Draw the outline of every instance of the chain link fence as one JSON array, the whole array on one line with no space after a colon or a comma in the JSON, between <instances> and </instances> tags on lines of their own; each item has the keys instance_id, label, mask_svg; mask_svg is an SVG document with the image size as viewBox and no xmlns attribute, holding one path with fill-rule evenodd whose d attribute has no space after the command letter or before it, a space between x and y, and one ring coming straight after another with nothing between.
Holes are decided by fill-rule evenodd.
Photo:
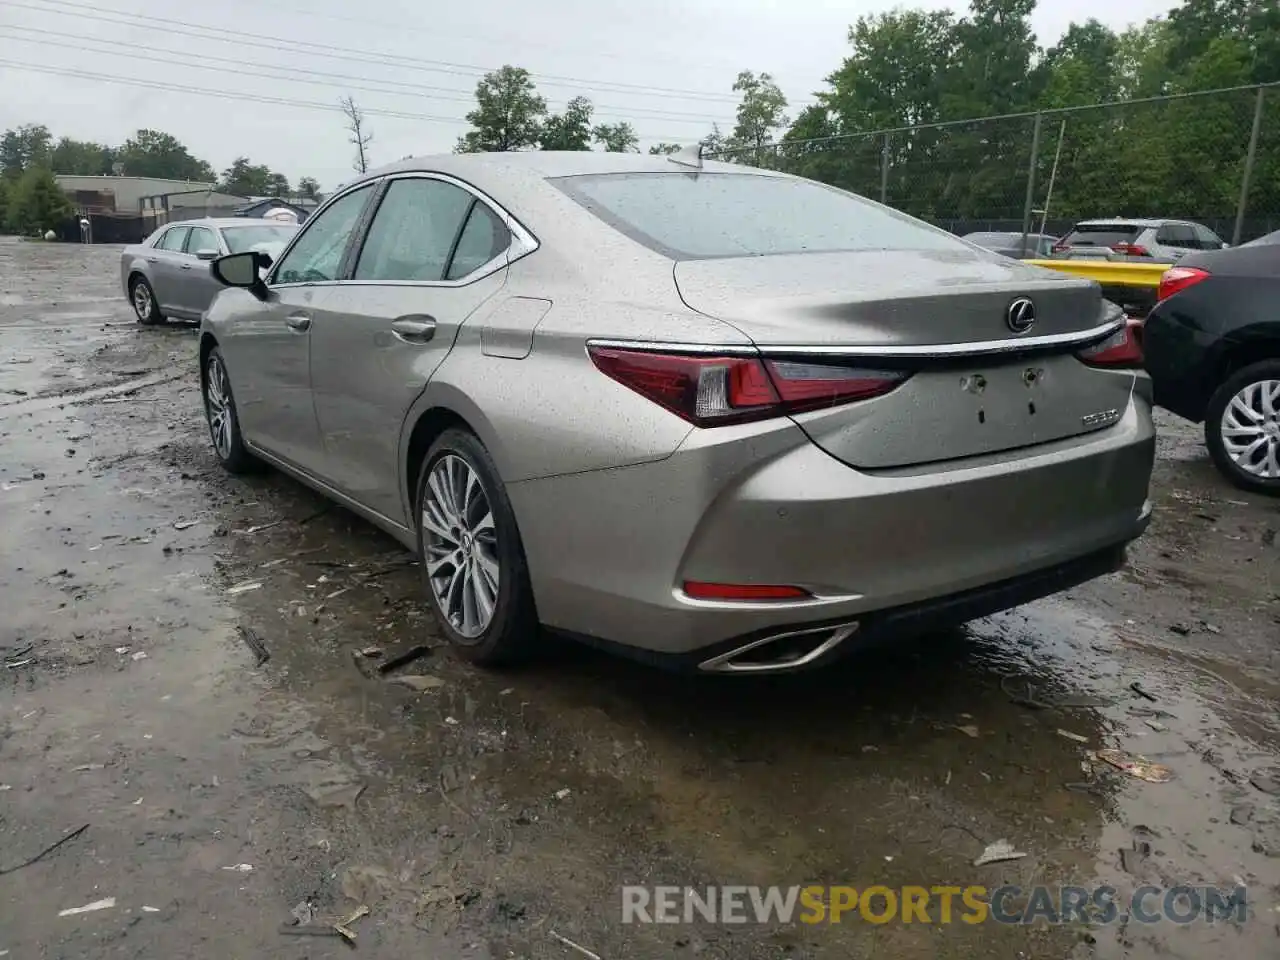
<instances>
[{"instance_id":1,"label":"chain link fence","mask_svg":"<svg viewBox=\"0 0 1280 960\"><path fill-rule=\"evenodd\" d=\"M1280 83L1102 105L890 129L811 140L786 140L758 148L728 149L719 158L794 173L862 194L960 234L976 231L1025 231L1063 235L1080 219L1123 217L1175 218L1200 222L1234 244L1280 228Z\"/></svg>"}]
</instances>

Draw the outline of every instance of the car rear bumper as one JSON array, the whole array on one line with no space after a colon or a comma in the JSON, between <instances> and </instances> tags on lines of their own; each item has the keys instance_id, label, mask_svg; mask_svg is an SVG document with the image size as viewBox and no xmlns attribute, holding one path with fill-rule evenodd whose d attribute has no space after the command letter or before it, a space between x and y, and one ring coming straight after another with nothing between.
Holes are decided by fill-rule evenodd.
<instances>
[{"instance_id":1,"label":"car rear bumper","mask_svg":"<svg viewBox=\"0 0 1280 960\"><path fill-rule=\"evenodd\" d=\"M872 634L906 622L909 608L930 609L930 623L949 610L957 623L1070 586L1071 576L1056 581L1054 570L1114 569L1115 551L1140 534L1149 520L1148 486L1154 455L1154 431L1147 399L1135 393L1120 422L1094 434L1020 451L895 471L858 472L822 452L790 421L695 431L675 455L658 462L508 485L522 533L540 618L546 626L676 658L707 658L746 638L836 624L859 624L840 646L857 646ZM695 600L679 589L687 579L712 583L797 585L813 593L813 600L752 603ZM1110 557L1096 569L1083 558Z\"/></svg>"}]
</instances>

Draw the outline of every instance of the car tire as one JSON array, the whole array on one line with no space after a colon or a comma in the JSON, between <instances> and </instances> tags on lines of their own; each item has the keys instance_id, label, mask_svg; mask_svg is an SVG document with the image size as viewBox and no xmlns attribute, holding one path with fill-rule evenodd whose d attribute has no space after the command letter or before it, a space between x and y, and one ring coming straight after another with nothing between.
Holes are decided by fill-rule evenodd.
<instances>
[{"instance_id":1,"label":"car tire","mask_svg":"<svg viewBox=\"0 0 1280 960\"><path fill-rule=\"evenodd\" d=\"M238 416L224 359L219 348L214 347L206 357L202 385L205 412L214 452L222 466L230 473L239 474L251 472L259 467L259 461L246 449L239 425Z\"/></svg>"},{"instance_id":2,"label":"car tire","mask_svg":"<svg viewBox=\"0 0 1280 960\"><path fill-rule=\"evenodd\" d=\"M166 318L161 312L153 290L148 280L141 276L136 276L131 282L129 290L131 303L133 307L137 321L144 325L153 325L163 322Z\"/></svg>"},{"instance_id":3,"label":"car tire","mask_svg":"<svg viewBox=\"0 0 1280 960\"><path fill-rule=\"evenodd\" d=\"M467 661L486 666L504 666L529 658L539 628L524 551L514 513L494 461L478 438L464 429L448 429L430 446L421 465L415 495L416 523L424 589L442 632L456 651Z\"/></svg>"},{"instance_id":4,"label":"car tire","mask_svg":"<svg viewBox=\"0 0 1280 960\"><path fill-rule=\"evenodd\" d=\"M1206 410L1205 429L1206 445L1217 468L1234 484L1242 489L1280 497L1280 358L1252 364L1233 373L1213 394ZM1251 455L1247 448L1258 440L1263 442Z\"/></svg>"}]
</instances>

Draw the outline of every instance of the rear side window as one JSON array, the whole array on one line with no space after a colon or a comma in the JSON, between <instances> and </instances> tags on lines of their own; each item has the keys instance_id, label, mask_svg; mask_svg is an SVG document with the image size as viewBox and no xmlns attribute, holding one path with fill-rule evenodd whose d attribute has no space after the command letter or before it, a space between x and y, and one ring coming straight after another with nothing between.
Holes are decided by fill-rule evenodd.
<instances>
[{"instance_id":1,"label":"rear side window","mask_svg":"<svg viewBox=\"0 0 1280 960\"><path fill-rule=\"evenodd\" d=\"M425 177L393 180L379 206L360 255L354 279L370 281L438 281L444 278L450 255L473 199L472 194L450 183Z\"/></svg>"},{"instance_id":2,"label":"rear side window","mask_svg":"<svg viewBox=\"0 0 1280 960\"><path fill-rule=\"evenodd\" d=\"M1200 249L1209 250L1214 250L1221 249L1224 245L1223 241L1212 231L1202 225L1196 224L1193 227Z\"/></svg>"},{"instance_id":3,"label":"rear side window","mask_svg":"<svg viewBox=\"0 0 1280 960\"><path fill-rule=\"evenodd\" d=\"M190 229L189 227L176 227L167 231L157 242L155 246L160 249L177 252L182 251Z\"/></svg>"},{"instance_id":4,"label":"rear side window","mask_svg":"<svg viewBox=\"0 0 1280 960\"><path fill-rule=\"evenodd\" d=\"M1156 242L1163 244L1177 247L1190 248L1197 248L1199 244L1194 231L1190 225L1184 224L1165 224L1158 229L1156 236Z\"/></svg>"},{"instance_id":5,"label":"rear side window","mask_svg":"<svg viewBox=\"0 0 1280 960\"><path fill-rule=\"evenodd\" d=\"M1118 244L1135 242L1142 228L1136 225L1099 223L1083 223L1078 225L1064 238L1063 243L1072 246L1084 246L1111 247Z\"/></svg>"},{"instance_id":6,"label":"rear side window","mask_svg":"<svg viewBox=\"0 0 1280 960\"><path fill-rule=\"evenodd\" d=\"M855 196L813 182L753 174L676 172L593 175L556 178L550 181L609 225L649 248L677 260L825 252L898 249L972 251L956 237Z\"/></svg>"},{"instance_id":7,"label":"rear side window","mask_svg":"<svg viewBox=\"0 0 1280 960\"><path fill-rule=\"evenodd\" d=\"M458 241L456 249L448 268L447 279L452 280L464 277L498 257L510 245L511 239L508 229L493 211L480 201L475 201Z\"/></svg>"}]
</instances>

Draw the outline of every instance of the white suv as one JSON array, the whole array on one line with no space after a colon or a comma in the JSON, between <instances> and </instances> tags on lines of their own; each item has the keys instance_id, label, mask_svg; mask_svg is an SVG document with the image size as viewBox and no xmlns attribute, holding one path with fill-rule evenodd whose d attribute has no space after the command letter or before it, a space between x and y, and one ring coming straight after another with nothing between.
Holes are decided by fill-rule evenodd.
<instances>
[{"instance_id":1,"label":"white suv","mask_svg":"<svg viewBox=\"0 0 1280 960\"><path fill-rule=\"evenodd\" d=\"M1081 221L1053 248L1053 256L1058 258L1171 263L1192 252L1223 249L1227 246L1216 234L1202 225L1188 221L1164 219L1116 219Z\"/></svg>"}]
</instances>

